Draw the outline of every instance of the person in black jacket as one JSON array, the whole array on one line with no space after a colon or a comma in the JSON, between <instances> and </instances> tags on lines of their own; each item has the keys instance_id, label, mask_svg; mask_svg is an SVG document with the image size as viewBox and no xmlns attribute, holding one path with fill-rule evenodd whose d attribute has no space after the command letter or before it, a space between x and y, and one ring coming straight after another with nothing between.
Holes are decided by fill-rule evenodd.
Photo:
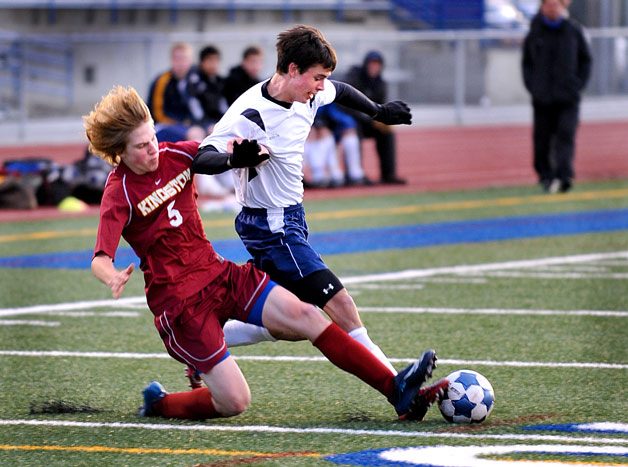
<instances>
[{"instance_id":1,"label":"person in black jacket","mask_svg":"<svg viewBox=\"0 0 628 467\"><path fill-rule=\"evenodd\" d=\"M262 70L263 62L263 52L258 46L249 46L244 50L241 63L231 69L229 74L226 79L224 85L223 94L227 101L229 106L243 93L251 87L261 81L260 74Z\"/></svg>"},{"instance_id":2,"label":"person in black jacket","mask_svg":"<svg viewBox=\"0 0 628 467\"><path fill-rule=\"evenodd\" d=\"M191 45L184 42L178 42L172 45L170 52L170 59L171 65L170 69L158 75L153 81L150 86L147 104L154 120L160 141L172 141L202 139L207 134L202 127L196 125L190 107L190 97L187 92L187 79L193 63L193 54Z\"/></svg>"},{"instance_id":3,"label":"person in black jacket","mask_svg":"<svg viewBox=\"0 0 628 467\"><path fill-rule=\"evenodd\" d=\"M532 98L534 127L533 131L534 153L534 168L545 191L551 193L568 191L572 188L574 176L573 164L575 148L575 137L578 124L581 95L590 76L592 61L591 52L582 26L568 16L567 0L543 0L539 12L533 19L523 45L522 67L524 83Z\"/></svg>"},{"instance_id":4,"label":"person in black jacket","mask_svg":"<svg viewBox=\"0 0 628 467\"><path fill-rule=\"evenodd\" d=\"M219 75L219 71L221 59L221 54L218 48L212 45L207 45L199 52L199 61L198 66L193 67L187 77L188 85L187 91L191 98L191 110L195 120L199 124L209 132L226 111L228 107L226 100L223 95L223 91L225 78Z\"/></svg>"},{"instance_id":5,"label":"person in black jacket","mask_svg":"<svg viewBox=\"0 0 628 467\"><path fill-rule=\"evenodd\" d=\"M396 176L396 142L392 127L376 121L365 114L349 110L350 114L357 120L360 138L374 138L377 152L379 159L381 183L386 184L405 184L406 180ZM351 68L346 77L345 81L353 86L375 102L381 104L387 102L387 85L382 76L384 64L383 55L377 51L370 51L366 55L361 66L355 66Z\"/></svg>"}]
</instances>

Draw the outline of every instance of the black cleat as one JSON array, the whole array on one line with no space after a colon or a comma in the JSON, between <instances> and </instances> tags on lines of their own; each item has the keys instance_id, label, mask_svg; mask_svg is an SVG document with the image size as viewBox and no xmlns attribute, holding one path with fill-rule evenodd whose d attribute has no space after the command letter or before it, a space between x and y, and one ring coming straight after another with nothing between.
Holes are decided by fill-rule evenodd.
<instances>
[{"instance_id":1,"label":"black cleat","mask_svg":"<svg viewBox=\"0 0 628 467\"><path fill-rule=\"evenodd\" d=\"M436 368L436 362L437 358L434 350L430 349L425 351L419 359L395 376L394 381L395 386L393 396L389 401L393 404L397 413L400 417L405 416L410 410L414 399L419 389L432 375L433 369Z\"/></svg>"},{"instance_id":2,"label":"black cleat","mask_svg":"<svg viewBox=\"0 0 628 467\"><path fill-rule=\"evenodd\" d=\"M442 398L449 385L449 381L446 379L442 379L431 385L420 388L412 401L409 411L405 414L399 416L400 420L422 421L428 410L433 403Z\"/></svg>"}]
</instances>

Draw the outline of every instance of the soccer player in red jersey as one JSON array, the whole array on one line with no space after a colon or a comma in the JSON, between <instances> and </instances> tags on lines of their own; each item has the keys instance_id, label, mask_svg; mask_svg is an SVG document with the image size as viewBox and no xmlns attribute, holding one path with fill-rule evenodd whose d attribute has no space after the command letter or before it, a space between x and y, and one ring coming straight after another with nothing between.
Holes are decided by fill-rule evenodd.
<instances>
[{"instance_id":1,"label":"soccer player in red jersey","mask_svg":"<svg viewBox=\"0 0 628 467\"><path fill-rule=\"evenodd\" d=\"M307 338L336 366L356 376L384 395L402 419L421 419L443 384L420 388L431 374L437 358L431 349L396 376L364 347L335 324L326 319L314 305L304 303L251 264L237 265L219 256L205 236L196 201L196 194L190 169L198 148L196 142L158 143L148 107L134 89L117 86L108 93L83 120L91 150L114 166L106 184L100 210L100 220L91 268L94 275L111 289L114 298L120 297L134 269L133 263L122 270L114 266L115 254L121 237L127 241L140 259L140 268L144 274L146 298L158 332L171 356L199 373L207 387L179 393L168 393L156 380L145 387L141 415L157 415L171 418L198 419L235 416L247 409L251 399L248 384L226 345L222 327L229 318L265 327L275 338L291 340ZM229 163L233 166L255 166L268 157L256 143L247 140L234 143Z\"/></svg>"}]
</instances>

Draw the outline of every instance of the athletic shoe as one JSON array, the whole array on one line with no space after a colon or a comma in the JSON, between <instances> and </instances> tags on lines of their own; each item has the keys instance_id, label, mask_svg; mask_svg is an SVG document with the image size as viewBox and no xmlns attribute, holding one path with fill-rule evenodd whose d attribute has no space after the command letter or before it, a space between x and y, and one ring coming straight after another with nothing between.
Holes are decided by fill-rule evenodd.
<instances>
[{"instance_id":1,"label":"athletic shoe","mask_svg":"<svg viewBox=\"0 0 628 467\"><path fill-rule=\"evenodd\" d=\"M399 420L406 420L421 421L425 416L430 406L435 402L442 397L449 384L448 379L442 379L431 385L420 388L412 401L409 411L404 414L399 416Z\"/></svg>"},{"instance_id":2,"label":"athletic shoe","mask_svg":"<svg viewBox=\"0 0 628 467\"><path fill-rule=\"evenodd\" d=\"M394 390L393 395L390 400L399 416L405 416L409 411L419 388L432 376L433 369L436 368L436 362L437 358L434 350L428 348L416 362L410 365L394 377Z\"/></svg>"},{"instance_id":3,"label":"athletic shoe","mask_svg":"<svg viewBox=\"0 0 628 467\"><path fill-rule=\"evenodd\" d=\"M189 380L190 385L191 389L195 389L203 387L203 382L198 371L190 367L186 367L186 376Z\"/></svg>"},{"instance_id":4,"label":"athletic shoe","mask_svg":"<svg viewBox=\"0 0 628 467\"><path fill-rule=\"evenodd\" d=\"M153 381L147 385L142 392L143 396L144 402L143 406L139 408L139 417L147 417L156 415L153 411L153 405L161 400L168 394L164 387L157 381Z\"/></svg>"},{"instance_id":5,"label":"athletic shoe","mask_svg":"<svg viewBox=\"0 0 628 467\"><path fill-rule=\"evenodd\" d=\"M571 190L573 185L572 181L568 179L566 179L560 181L560 186L558 190L561 193L565 193Z\"/></svg>"}]
</instances>

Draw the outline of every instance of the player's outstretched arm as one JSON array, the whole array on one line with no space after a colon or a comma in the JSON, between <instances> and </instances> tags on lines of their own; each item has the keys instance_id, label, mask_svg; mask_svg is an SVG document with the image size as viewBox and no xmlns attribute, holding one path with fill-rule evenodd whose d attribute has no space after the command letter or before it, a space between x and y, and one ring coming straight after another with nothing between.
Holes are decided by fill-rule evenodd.
<instances>
[{"instance_id":1,"label":"player's outstretched arm","mask_svg":"<svg viewBox=\"0 0 628 467\"><path fill-rule=\"evenodd\" d=\"M387 125L406 124L411 124L411 113L409 108L403 101L395 101L384 104L377 104L360 91L347 83L331 80L336 90L336 95L335 102L357 111L361 112L378 121Z\"/></svg>"},{"instance_id":2,"label":"player's outstretched arm","mask_svg":"<svg viewBox=\"0 0 628 467\"><path fill-rule=\"evenodd\" d=\"M112 258L107 255L101 254L94 257L92 261L91 267L93 275L110 288L114 299L118 299L121 295L130 277L134 270L134 264L132 263L123 270L117 270L113 265Z\"/></svg>"}]
</instances>

